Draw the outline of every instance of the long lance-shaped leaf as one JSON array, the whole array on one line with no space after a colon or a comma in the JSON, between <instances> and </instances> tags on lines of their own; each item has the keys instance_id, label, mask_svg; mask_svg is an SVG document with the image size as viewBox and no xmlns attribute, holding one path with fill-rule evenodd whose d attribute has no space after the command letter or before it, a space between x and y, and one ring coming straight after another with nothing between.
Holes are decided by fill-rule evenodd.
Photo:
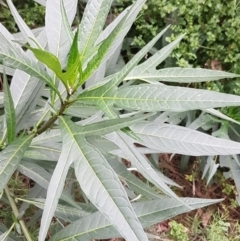
<instances>
[{"instance_id":1,"label":"long lance-shaped leaf","mask_svg":"<svg viewBox=\"0 0 240 241\"><path fill-rule=\"evenodd\" d=\"M19 138L14 141L1 152L0 153L0 192L2 191L7 184L13 173L16 169L24 154L30 144L33 137L34 136L30 135L25 137Z\"/></svg>"},{"instance_id":2,"label":"long lance-shaped leaf","mask_svg":"<svg viewBox=\"0 0 240 241\"><path fill-rule=\"evenodd\" d=\"M126 35L130 29L138 14L141 10L146 0L138 0L131 6L118 15L116 19L109 25L108 25L100 35L96 43L97 44L98 44L103 41L106 37L107 36L112 32L121 20L125 15L127 11L130 11L126 20L121 30L114 41L106 55L105 55L103 60L102 63L106 62L109 59L115 54L116 54L116 51L122 43Z\"/></svg>"},{"instance_id":3,"label":"long lance-shaped leaf","mask_svg":"<svg viewBox=\"0 0 240 241\"><path fill-rule=\"evenodd\" d=\"M25 152L24 157L28 159L41 160L58 161L61 151L62 145L59 143L50 143L52 144L47 144L37 145L31 144L28 150Z\"/></svg>"},{"instance_id":4,"label":"long lance-shaped leaf","mask_svg":"<svg viewBox=\"0 0 240 241\"><path fill-rule=\"evenodd\" d=\"M51 53L47 51L35 48L28 47L33 53L37 59L43 63L56 74L57 77L61 80L65 87L67 87L67 84L71 86L72 87L75 80L79 72L79 68L80 64L78 56L78 50L73 46L77 44L76 42L75 44L77 37L78 36L75 36L73 44L70 50L70 53L68 63L69 67L65 73L62 73L62 68L60 63L57 57ZM77 31L76 35L79 33Z\"/></svg>"},{"instance_id":5,"label":"long lance-shaped leaf","mask_svg":"<svg viewBox=\"0 0 240 241\"><path fill-rule=\"evenodd\" d=\"M61 78L62 70L61 64L56 56L47 51L36 48L28 47L33 53L36 58L41 62L43 63L50 69L60 78Z\"/></svg>"},{"instance_id":6,"label":"long lance-shaped leaf","mask_svg":"<svg viewBox=\"0 0 240 241\"><path fill-rule=\"evenodd\" d=\"M73 13L76 11L70 11L72 12L66 11L64 4L64 1L62 0L60 0L60 7L62 19L65 30L65 32L68 38L70 43L72 43L73 39L74 39L74 35L72 29L71 30L72 21L73 21L71 16L70 22L71 21L70 23L68 20L68 15ZM74 3L76 3L75 1Z\"/></svg>"},{"instance_id":7,"label":"long lance-shaped leaf","mask_svg":"<svg viewBox=\"0 0 240 241\"><path fill-rule=\"evenodd\" d=\"M72 150L73 146L72 139L70 135L65 131L64 126L60 125L61 129L63 145L62 151L58 161L55 169L51 178L47 193L47 197L46 199L40 226L39 237L39 241L44 241L46 237L48 230L50 224L56 208L60 197L63 190L66 177L70 166L73 162L73 156L74 154Z\"/></svg>"},{"instance_id":8,"label":"long lance-shaped leaf","mask_svg":"<svg viewBox=\"0 0 240 241\"><path fill-rule=\"evenodd\" d=\"M64 2L64 6L61 6L61 2L60 0L54 0L50 1L47 1L46 6L46 30L48 41L49 51L56 56L61 59L62 54L66 55L68 53L61 53L62 49L61 48L63 44L67 42L68 44L67 50L68 49L69 49L71 43L68 41L68 37L65 30L65 21L68 21L68 23L71 27L71 25L76 13L77 1L78 0L66 0L62 1L63 4ZM64 7L66 14L66 15L68 19L67 20L65 19L63 14L62 13L62 8Z\"/></svg>"},{"instance_id":9,"label":"long lance-shaped leaf","mask_svg":"<svg viewBox=\"0 0 240 241\"><path fill-rule=\"evenodd\" d=\"M34 163L28 162L30 161L24 161L24 160L19 164L18 169L18 170L28 177L33 180L45 189L48 189L51 177L51 174L45 170L45 169ZM77 203L69 197L69 195L64 192L63 192L61 196L61 199L65 201L65 202L78 209L79 209L79 207Z\"/></svg>"},{"instance_id":10,"label":"long lance-shaped leaf","mask_svg":"<svg viewBox=\"0 0 240 241\"><path fill-rule=\"evenodd\" d=\"M17 44L12 42L13 38L4 27L0 23L0 58L6 66L22 70L23 71L32 76L34 76L40 79L50 86L49 87L60 95L59 91L56 88L52 82L51 78L50 77L43 68L40 67L36 62L29 58Z\"/></svg>"},{"instance_id":11,"label":"long lance-shaped leaf","mask_svg":"<svg viewBox=\"0 0 240 241\"><path fill-rule=\"evenodd\" d=\"M151 41L129 61L127 65L125 65L123 69L119 72L114 75L112 79L109 79L110 81L102 86L98 87L94 87L93 90L86 91L81 94L80 93L79 99L83 100L87 100L93 102L97 104L98 100L95 96L102 98L106 93L110 92L120 84L129 73L138 63L144 56L153 46L162 35L167 31L168 27L163 30Z\"/></svg>"},{"instance_id":12,"label":"long lance-shaped leaf","mask_svg":"<svg viewBox=\"0 0 240 241\"><path fill-rule=\"evenodd\" d=\"M67 62L67 71L77 60L79 55L78 48L78 41L79 29L77 29L77 30L72 41L72 43L71 47L69 51L69 54Z\"/></svg>"},{"instance_id":13,"label":"long lance-shaped leaf","mask_svg":"<svg viewBox=\"0 0 240 241\"><path fill-rule=\"evenodd\" d=\"M34 163L30 162L31 161L22 160L17 169L23 174L36 182L37 184L46 189L48 188L49 183L51 176L52 175L43 168L39 166Z\"/></svg>"},{"instance_id":14,"label":"long lance-shaped leaf","mask_svg":"<svg viewBox=\"0 0 240 241\"><path fill-rule=\"evenodd\" d=\"M178 187L180 188L181 186L179 185L171 179L162 174L158 169L158 167L156 164L154 167L154 163L152 163L155 171L162 179L167 185ZM108 153L106 154L111 154L116 156L122 159L128 159L128 157L121 149L117 149L111 148L111 150L106 152ZM151 148L142 147L138 147L137 150L140 154L148 155L149 154L156 154L157 157L159 153L157 150L149 149ZM118 171L117 170L121 171L120 170L120 166L116 166L116 169L113 169L120 175ZM115 163L111 162L110 164L111 166L115 164ZM115 165L119 165L119 161L118 163ZM131 189L135 191L132 187ZM125 170L127 173L126 167ZM123 178L125 177L123 176L122 176ZM120 164L122 165L121 162Z\"/></svg>"},{"instance_id":15,"label":"long lance-shaped leaf","mask_svg":"<svg viewBox=\"0 0 240 241\"><path fill-rule=\"evenodd\" d=\"M179 37L169 44L160 50L158 51L152 56L141 64L135 67L129 74L125 79L125 80L136 79L143 79L143 77L141 76L149 75L153 72L154 72L156 67L169 56L173 49L177 46L184 36L185 35L180 35Z\"/></svg>"},{"instance_id":16,"label":"long lance-shaped leaf","mask_svg":"<svg viewBox=\"0 0 240 241\"><path fill-rule=\"evenodd\" d=\"M137 71L134 69L124 80L139 79L144 80L152 83L160 81L170 82L185 83L194 83L199 82L212 81L227 78L235 78L240 76L236 74L229 73L222 71L213 70L197 68L181 68L175 67L177 68L168 68L159 70L153 69L143 72ZM136 67L140 67L142 65L140 65Z\"/></svg>"},{"instance_id":17,"label":"long lance-shaped leaf","mask_svg":"<svg viewBox=\"0 0 240 241\"><path fill-rule=\"evenodd\" d=\"M56 143L61 142L61 133L59 129L51 129L47 132L43 132L42 134L35 137L34 138L32 142L33 145L38 145L45 144Z\"/></svg>"},{"instance_id":18,"label":"long lance-shaped leaf","mask_svg":"<svg viewBox=\"0 0 240 241\"><path fill-rule=\"evenodd\" d=\"M16 70L11 80L11 84L10 88L12 93L13 93L13 99L16 111L17 120L17 124L23 116L27 118L29 117L25 115L25 112L28 108L30 104L31 106L34 101L33 101L38 95L38 94L42 89L45 83L44 83L36 78L31 76L20 70ZM46 36L45 31L44 31L39 34L37 38L40 44L44 47L45 47L47 42L46 40ZM31 51L28 50L26 53L28 56L32 55Z\"/></svg>"},{"instance_id":19,"label":"long lance-shaped leaf","mask_svg":"<svg viewBox=\"0 0 240 241\"><path fill-rule=\"evenodd\" d=\"M105 217L98 212L96 212L77 221L63 229L51 238L50 241L66 241L71 240L88 241L95 238L100 239L107 239L121 236L114 227L110 223ZM141 202L132 204L135 211L136 212L141 223L144 228L148 227L152 225L168 219L177 215L187 212L188 210L185 206L173 199L165 198L165 199ZM199 208L219 202L220 200L214 200L191 198L181 198L182 202L188 203L188 205L195 209Z\"/></svg>"},{"instance_id":20,"label":"long lance-shaped leaf","mask_svg":"<svg viewBox=\"0 0 240 241\"><path fill-rule=\"evenodd\" d=\"M74 130L76 126L71 121L61 118L62 126L62 130L72 139L67 144L72 146L72 151L73 155L71 157L75 164L75 174L82 189L90 201L98 208L100 212L104 214L121 234L125 238L132 241L147 240L147 237L142 228L136 216L133 211L125 191L116 174L99 151L93 146L86 142L81 135L76 135Z\"/></svg>"},{"instance_id":21,"label":"long lance-shaped leaf","mask_svg":"<svg viewBox=\"0 0 240 241\"><path fill-rule=\"evenodd\" d=\"M0 240L3 241L12 241L13 239L8 237L10 234L16 223L13 223L9 229L2 234L0 236Z\"/></svg>"},{"instance_id":22,"label":"long lance-shaped leaf","mask_svg":"<svg viewBox=\"0 0 240 241\"><path fill-rule=\"evenodd\" d=\"M224 120L226 120L237 124L240 125L240 122L237 121L233 119L226 115L225 115L218 110L212 109L204 109L204 111L220 118Z\"/></svg>"},{"instance_id":23,"label":"long lance-shaped leaf","mask_svg":"<svg viewBox=\"0 0 240 241\"><path fill-rule=\"evenodd\" d=\"M113 0L98 0L96 1L88 1L87 5L84 12L81 22L79 26L79 51L81 54L81 59L83 59L86 54L93 48L96 41L103 28Z\"/></svg>"},{"instance_id":24,"label":"long lance-shaped leaf","mask_svg":"<svg viewBox=\"0 0 240 241\"><path fill-rule=\"evenodd\" d=\"M166 32L169 27L169 26L165 28L156 36L144 47L128 62L120 72L116 74L116 77L111 81L113 86L118 86L130 72L139 62L148 52L154 45L162 35Z\"/></svg>"},{"instance_id":25,"label":"long lance-shaped leaf","mask_svg":"<svg viewBox=\"0 0 240 241\"><path fill-rule=\"evenodd\" d=\"M194 130L183 127L166 124L153 123L145 121L131 126L131 128L137 136L139 136L142 140L142 144L148 147L159 151L165 153L177 153L187 155L198 156L219 155L240 154L240 143L228 140L222 139L217 138Z\"/></svg>"},{"instance_id":26,"label":"long lance-shaped leaf","mask_svg":"<svg viewBox=\"0 0 240 241\"><path fill-rule=\"evenodd\" d=\"M131 138L123 133L119 132L117 133L113 133L106 135L106 138L113 142L115 144L127 155L128 159L137 170L149 181L162 191L162 192L170 197L174 198L180 202L181 202L179 198L166 184L164 178L158 175L158 174L150 164L146 157L145 156L140 154L134 145L136 141Z\"/></svg>"},{"instance_id":27,"label":"long lance-shaped leaf","mask_svg":"<svg viewBox=\"0 0 240 241\"><path fill-rule=\"evenodd\" d=\"M4 100L4 108L6 121L7 131L8 143L10 143L14 140L16 133L16 119L14 105L11 94L8 84L6 74L5 76L5 72L3 75L3 82Z\"/></svg>"},{"instance_id":28,"label":"long lance-shaped leaf","mask_svg":"<svg viewBox=\"0 0 240 241\"><path fill-rule=\"evenodd\" d=\"M240 97L235 95L225 94L212 91L191 89L189 88L179 87L152 85L145 84L143 85L131 86L120 88L117 93L115 92L108 92L103 98L106 102L108 101L112 102L113 100L115 104L126 109L130 109L146 111L169 111L180 112L189 110L200 109L205 109L217 107L234 106L240 106Z\"/></svg>"},{"instance_id":29,"label":"long lance-shaped leaf","mask_svg":"<svg viewBox=\"0 0 240 241\"><path fill-rule=\"evenodd\" d=\"M111 45L115 39L122 27L126 19L130 12L130 11L126 13L126 15L121 20L115 28L109 35L106 39L104 39L98 50L97 54L89 61L87 67L83 73L83 78L81 82L84 82L99 66L102 60L109 49Z\"/></svg>"},{"instance_id":30,"label":"long lance-shaped leaf","mask_svg":"<svg viewBox=\"0 0 240 241\"><path fill-rule=\"evenodd\" d=\"M110 160L108 160L109 163L114 170L118 175L120 179L120 180L124 180L130 188L132 190L138 194L142 194L143 195L147 198L151 199L162 198L163 196L153 190L150 186L146 184L138 178L135 176L129 171L127 171L125 166L121 163L114 159Z\"/></svg>"},{"instance_id":31,"label":"long lance-shaped leaf","mask_svg":"<svg viewBox=\"0 0 240 241\"><path fill-rule=\"evenodd\" d=\"M44 31L45 33L45 27L38 27L36 28L30 29L31 31L37 39L36 43L39 43L40 47L41 46L43 45L39 42L38 42L39 40L39 35L41 35ZM22 32L17 32L19 33L14 33L12 34L16 40L20 43L24 45L24 44L28 43L27 42L25 38L25 35L24 37Z\"/></svg>"},{"instance_id":32,"label":"long lance-shaped leaf","mask_svg":"<svg viewBox=\"0 0 240 241\"><path fill-rule=\"evenodd\" d=\"M102 121L95 123L83 126L76 126L75 131L76 129L75 134L78 134L83 136L102 135L121 129L125 127L128 127L132 123L136 123L140 121L141 120L146 119L151 116L152 116L152 114L148 114L139 117L123 118L113 119Z\"/></svg>"},{"instance_id":33,"label":"long lance-shaped leaf","mask_svg":"<svg viewBox=\"0 0 240 241\"><path fill-rule=\"evenodd\" d=\"M97 210L94 206L82 203L78 203L79 207L79 208L72 207L68 205L58 204L56 209L54 215L55 216L67 222L69 222L71 223L81 218L97 211ZM31 204L41 209L45 209L44 208L45 199L34 198L30 199L26 199L18 198L17 200L24 202L28 204Z\"/></svg>"},{"instance_id":34,"label":"long lance-shaped leaf","mask_svg":"<svg viewBox=\"0 0 240 241\"><path fill-rule=\"evenodd\" d=\"M39 104L39 101L41 98L42 91L45 85L44 82L37 80L37 84L36 88L32 91L32 96L29 97L29 101L22 110L23 110L17 117L17 132L20 130L24 129L28 129L34 126L36 123L41 117L39 113L40 111L40 109L35 107ZM35 80L37 79L35 78L34 78ZM16 93L16 91L13 92Z\"/></svg>"},{"instance_id":35,"label":"long lance-shaped leaf","mask_svg":"<svg viewBox=\"0 0 240 241\"><path fill-rule=\"evenodd\" d=\"M91 124L82 126L76 126L76 132L84 136L90 136L94 135L97 136L106 134L123 128L134 124L141 120L146 119L154 114L145 114L145 115L126 118L121 118L101 121L96 123ZM60 138L60 131L56 129L57 130L51 130L47 133L43 133L40 135L34 138L30 146L30 149L25 153L25 157L30 158L30 155L38 155L46 153L46 157L47 156L51 157L51 152L54 156L60 153ZM34 159L39 158L33 156Z\"/></svg>"},{"instance_id":36,"label":"long lance-shaped leaf","mask_svg":"<svg viewBox=\"0 0 240 241\"><path fill-rule=\"evenodd\" d=\"M36 44L40 45L37 39L33 33L29 28L20 15L17 11L11 0L7 0L8 5L13 16L15 21L17 24L22 34L22 35L26 40L32 47L35 47L37 45L34 43L38 43ZM32 41L33 39L35 41ZM32 40L30 40L31 38Z\"/></svg>"}]
</instances>

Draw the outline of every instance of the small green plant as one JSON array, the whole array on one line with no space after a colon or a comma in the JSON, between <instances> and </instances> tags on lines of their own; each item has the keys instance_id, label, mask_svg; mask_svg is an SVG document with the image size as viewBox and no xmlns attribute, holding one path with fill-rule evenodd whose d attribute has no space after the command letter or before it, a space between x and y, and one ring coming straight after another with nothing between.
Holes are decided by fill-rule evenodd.
<instances>
[{"instance_id":1,"label":"small green plant","mask_svg":"<svg viewBox=\"0 0 240 241\"><path fill-rule=\"evenodd\" d=\"M28 227L39 222L38 241L44 241L108 239L121 236L130 241L148 241L144 228L182 213L222 201L193 198L179 198L168 185L178 186L175 182L163 175L157 168L158 159L155 153L177 153L190 156L236 155L240 152L240 144L231 140L214 137L196 130L178 125L186 116L190 117L195 110L207 111L233 122L212 107L240 106L240 97L211 91L192 89L162 84L160 80L166 82L188 83L233 78L239 76L231 73L204 69L180 68L157 69L160 63L166 59L185 35L182 35L149 58L144 58L159 39L168 31L169 27L163 29L126 64L119 65L121 46L126 35L146 0L137 0L104 29L113 0L88 0L80 25L71 28L77 11L77 0L65 0L37 1L46 5L45 28L35 36L18 13L11 1L7 0L8 5L21 32L28 44L21 46L4 26L0 24L0 65L3 76L3 90L0 94L0 106L4 107L0 120L0 192L4 192L2 200L13 209L13 217L11 227L4 223L0 238L5 239L9 236L14 240L18 240L20 232L24 240L33 241ZM14 198L9 189L9 181L16 170L35 182L25 198ZM164 196L133 175L122 162L123 157L131 163L131 167L138 172L161 192ZM29 221L25 219L30 204L36 206L37 210ZM10 89L6 73L12 76ZM175 118L175 122L164 123L171 117ZM143 202L135 193L142 195L146 198ZM73 182L67 182L71 176ZM23 203L18 209L19 202ZM74 198L77 192L78 199Z\"/></svg>"},{"instance_id":2,"label":"small green plant","mask_svg":"<svg viewBox=\"0 0 240 241\"><path fill-rule=\"evenodd\" d=\"M207 236L206 240L219 240L228 241L232 239L228 237L230 236L229 235L230 223L226 221L226 216L222 215L220 215L217 213L213 215L212 220L206 228L206 236Z\"/></svg>"},{"instance_id":3,"label":"small green plant","mask_svg":"<svg viewBox=\"0 0 240 241\"><path fill-rule=\"evenodd\" d=\"M172 237L174 241L187 241L188 239L188 229L181 224L182 223L178 223L175 221L170 221L169 223L170 229L169 234L170 232L171 239Z\"/></svg>"}]
</instances>

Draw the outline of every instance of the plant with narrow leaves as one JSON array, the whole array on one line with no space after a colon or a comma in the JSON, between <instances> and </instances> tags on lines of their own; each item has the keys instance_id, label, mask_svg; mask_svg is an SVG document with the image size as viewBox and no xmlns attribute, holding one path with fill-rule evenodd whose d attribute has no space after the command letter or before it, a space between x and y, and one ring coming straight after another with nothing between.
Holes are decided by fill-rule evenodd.
<instances>
[{"instance_id":1,"label":"plant with narrow leaves","mask_svg":"<svg viewBox=\"0 0 240 241\"><path fill-rule=\"evenodd\" d=\"M85 240L100 239L123 236L126 240L137 241L149 240L143 228L187 211L215 203L221 200L212 200L189 198L180 198L170 189L169 185L177 186L177 184L162 174L157 168L157 153L175 153L198 156L217 155L234 155L240 152L240 144L233 141L214 137L189 128L164 123L167 119L182 116L197 109L228 119L212 107L239 106L240 97L212 92L165 85L159 81L184 83L207 81L236 77L236 75L224 72L201 69L189 69L174 68L157 70L156 68L171 52L180 41L183 35L162 49L139 65L138 64L168 28L163 30L125 65L119 68L119 56L123 39L146 0L139 0L123 12L110 24L104 29L105 22L113 0L88 0L80 25L72 29L72 23L76 14L77 0L65 0L39 1L46 5L46 27L35 36L18 14L11 1L7 0L9 7L22 34L28 44L26 52L8 31L0 24L0 51L1 69L12 75L10 90L5 79L4 94L0 95L5 114L1 115L0 192L4 191L13 210L15 218L11 227L3 227L1 232L3 239L9 235L11 239L18 240L10 231L20 225L26 239L31 240L27 227L40 218L39 241L44 241L48 235L50 240ZM18 210L15 201L9 193L8 181L16 170L35 181L35 185L26 198L17 200L24 202ZM132 166L157 188L155 189L135 177L121 162L122 157L129 160ZM27 224L23 221L24 213L31 203L40 209ZM60 231L51 229L53 216L65 227ZM81 195L81 202L77 202L73 195L76 188ZM76 179L79 186L75 186Z\"/></svg>"}]
</instances>

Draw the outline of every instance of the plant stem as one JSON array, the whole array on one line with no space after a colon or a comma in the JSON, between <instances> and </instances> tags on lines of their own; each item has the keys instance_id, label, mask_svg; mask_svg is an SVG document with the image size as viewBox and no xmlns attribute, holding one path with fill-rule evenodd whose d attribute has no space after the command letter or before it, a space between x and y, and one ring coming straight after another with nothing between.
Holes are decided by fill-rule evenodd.
<instances>
[{"instance_id":1,"label":"plant stem","mask_svg":"<svg viewBox=\"0 0 240 241\"><path fill-rule=\"evenodd\" d=\"M45 123L44 124L44 125L37 130L37 134L39 135L45 131L52 126L57 119L58 117L59 116L55 115L53 116Z\"/></svg>"},{"instance_id":2,"label":"plant stem","mask_svg":"<svg viewBox=\"0 0 240 241\"><path fill-rule=\"evenodd\" d=\"M7 185L4 189L6 194L9 201L14 214L15 218L18 219L19 213L18 209L15 202L10 193L10 191L8 187ZM26 226L24 221L21 219L18 220L25 237L27 241L32 241L30 234Z\"/></svg>"},{"instance_id":3,"label":"plant stem","mask_svg":"<svg viewBox=\"0 0 240 241\"><path fill-rule=\"evenodd\" d=\"M53 125L56 120L57 120L59 115L61 115L69 104L68 102L67 104L66 100L61 106L60 111L59 109L58 115L55 115L51 117L48 121L44 123L42 127L41 127L37 130L37 134L39 135L44 132Z\"/></svg>"}]
</instances>

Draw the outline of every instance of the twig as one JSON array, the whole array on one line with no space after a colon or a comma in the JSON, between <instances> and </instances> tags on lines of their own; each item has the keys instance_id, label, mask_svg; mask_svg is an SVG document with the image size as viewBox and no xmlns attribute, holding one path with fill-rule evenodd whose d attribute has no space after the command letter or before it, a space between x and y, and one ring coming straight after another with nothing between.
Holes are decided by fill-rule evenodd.
<instances>
[{"instance_id":1,"label":"twig","mask_svg":"<svg viewBox=\"0 0 240 241\"><path fill-rule=\"evenodd\" d=\"M17 220L19 216L19 212L15 202L13 198L10 193L10 191L7 185L4 190L6 194L9 201L15 217ZM25 237L27 241L32 241L30 234L26 226L24 221L21 219L18 220Z\"/></svg>"}]
</instances>

